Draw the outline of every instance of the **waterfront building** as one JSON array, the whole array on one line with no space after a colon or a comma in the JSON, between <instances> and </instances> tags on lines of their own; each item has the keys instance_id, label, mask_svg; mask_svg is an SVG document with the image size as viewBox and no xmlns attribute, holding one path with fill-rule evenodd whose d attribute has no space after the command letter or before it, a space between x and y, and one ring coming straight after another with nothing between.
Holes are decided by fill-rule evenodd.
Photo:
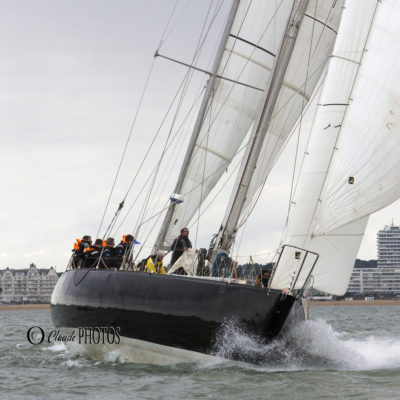
<instances>
[{"instance_id":1,"label":"waterfront building","mask_svg":"<svg viewBox=\"0 0 400 400\"><path fill-rule=\"evenodd\" d=\"M7 268L0 271L0 302L6 303L13 302L49 302L54 288L59 278L53 267L46 269L39 269L33 264L32 263L28 269L13 269Z\"/></svg>"},{"instance_id":2,"label":"waterfront building","mask_svg":"<svg viewBox=\"0 0 400 400\"><path fill-rule=\"evenodd\" d=\"M350 281L347 292L350 295L367 295L400 296L400 227L392 225L387 225L377 233L377 251L378 257L376 265L372 262L375 260L365 261L357 260Z\"/></svg>"},{"instance_id":3,"label":"waterfront building","mask_svg":"<svg viewBox=\"0 0 400 400\"><path fill-rule=\"evenodd\" d=\"M347 294L356 295L381 295L387 297L400 295L400 267L394 268L381 268L354 268L351 277L347 292Z\"/></svg>"},{"instance_id":4,"label":"waterfront building","mask_svg":"<svg viewBox=\"0 0 400 400\"><path fill-rule=\"evenodd\" d=\"M400 267L400 227L392 225L386 225L383 230L379 230L377 237L378 263L378 267L383 268L389 267L391 268L396 267Z\"/></svg>"}]
</instances>

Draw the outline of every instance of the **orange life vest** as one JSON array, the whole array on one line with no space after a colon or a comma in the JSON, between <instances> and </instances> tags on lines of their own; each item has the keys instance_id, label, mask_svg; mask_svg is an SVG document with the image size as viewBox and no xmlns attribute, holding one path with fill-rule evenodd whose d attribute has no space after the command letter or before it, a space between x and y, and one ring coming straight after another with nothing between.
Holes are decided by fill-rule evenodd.
<instances>
[{"instance_id":1,"label":"orange life vest","mask_svg":"<svg viewBox=\"0 0 400 400\"><path fill-rule=\"evenodd\" d=\"M80 245L82 241L81 239L76 239L76 242L74 244L74 250L79 250L80 246Z\"/></svg>"}]
</instances>

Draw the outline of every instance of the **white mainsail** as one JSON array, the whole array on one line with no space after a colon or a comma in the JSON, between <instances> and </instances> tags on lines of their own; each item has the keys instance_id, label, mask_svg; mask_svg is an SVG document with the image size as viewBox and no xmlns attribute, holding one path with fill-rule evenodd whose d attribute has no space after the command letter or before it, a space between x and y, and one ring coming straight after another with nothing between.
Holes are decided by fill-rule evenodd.
<instances>
[{"instance_id":1,"label":"white mainsail","mask_svg":"<svg viewBox=\"0 0 400 400\"><path fill-rule=\"evenodd\" d=\"M263 90L259 90L218 78L214 91L210 98L199 135L185 175L180 193L183 202L175 207L164 241L164 246L169 246L179 233L181 228L187 225L203 201L215 186L234 157L255 119L263 97L274 61L274 56L279 48L293 4L293 0L243 0L239 4L217 74Z\"/></svg>"},{"instance_id":2,"label":"white mainsail","mask_svg":"<svg viewBox=\"0 0 400 400\"><path fill-rule=\"evenodd\" d=\"M257 117L265 94L224 80L219 81L203 123L202 129L196 144L196 148L187 171L180 195L184 195L184 202L176 207L166 237L165 244L169 245L183 226L187 225L203 201L214 187L233 158L249 129ZM262 163L251 183L251 192L247 198L251 199L270 169L282 146L319 80L333 47L342 10L343 0L310 0L291 59L270 127L271 133L263 148L260 159ZM279 50L280 43L286 28L286 22L292 10L293 1L280 1L278 9L276 1L240 2L240 4L221 64L222 75L262 88L266 89L274 59L265 49L276 54ZM256 43L258 47L250 46L249 42ZM247 42L236 38L244 38Z\"/></svg>"},{"instance_id":3,"label":"white mainsail","mask_svg":"<svg viewBox=\"0 0 400 400\"><path fill-rule=\"evenodd\" d=\"M400 133L399 117L400 113L400 46L400 3L395 0L364 0L361 7L358 0L347 0L335 47L324 86L315 123L289 218L284 243L316 251L320 256L313 273L314 287L319 290L339 295L345 294L354 263L366 226L369 214L389 204L400 197L400 171L399 167ZM292 257L279 264L270 287L283 289L288 287L292 276L302 261ZM301 288L307 275L307 267L299 278L295 288Z\"/></svg>"}]
</instances>

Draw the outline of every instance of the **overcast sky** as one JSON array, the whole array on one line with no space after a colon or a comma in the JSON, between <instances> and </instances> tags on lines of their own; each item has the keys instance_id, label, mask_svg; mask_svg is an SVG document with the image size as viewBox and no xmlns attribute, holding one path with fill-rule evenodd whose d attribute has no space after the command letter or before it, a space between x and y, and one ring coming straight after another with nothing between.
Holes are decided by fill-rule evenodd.
<instances>
[{"instance_id":1,"label":"overcast sky","mask_svg":"<svg viewBox=\"0 0 400 400\"><path fill-rule=\"evenodd\" d=\"M59 272L65 269L75 239L85 234L95 236L149 70L175 0L77 1L71 0L1 1L0 28L0 111L2 188L1 192L0 225L1 238L0 267L25 268L32 262L41 267L55 266ZM158 58L155 63L147 91L135 126L134 133L106 220L108 224L137 169L146 147L157 128L186 70L180 66ZM280 174L271 176L270 190L265 192L248 225L238 254L244 256L238 261L246 261L249 254L264 254L278 245L286 211L285 198L288 186ZM174 16L180 16L159 52L190 62L209 2L201 0L186 1L181 0ZM359 255L363 259L376 258L376 232L386 224L399 223L400 203L372 215ZM196 247L207 247L210 234L216 231L222 218L227 194L223 193L216 201L198 232ZM221 11L199 64L205 69L228 8L229 2ZM161 199L167 198L173 188L166 185L175 179L177 169L170 165L165 172L165 185L158 191ZM127 208L148 178L149 166L141 175L127 202ZM136 214L132 213L116 236L118 242L121 234L134 231ZM197 73L189 93L193 97L204 84L204 77ZM272 217L266 218L266 209L272 210ZM196 227L190 233L194 240ZM186 143L183 138L179 143L183 147Z\"/></svg>"}]
</instances>

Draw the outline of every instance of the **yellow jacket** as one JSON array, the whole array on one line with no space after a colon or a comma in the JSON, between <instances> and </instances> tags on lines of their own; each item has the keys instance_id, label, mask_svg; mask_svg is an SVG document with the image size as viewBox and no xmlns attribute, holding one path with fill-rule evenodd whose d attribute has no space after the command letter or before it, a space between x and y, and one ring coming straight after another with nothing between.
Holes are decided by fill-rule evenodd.
<instances>
[{"instance_id":1,"label":"yellow jacket","mask_svg":"<svg viewBox=\"0 0 400 400\"><path fill-rule=\"evenodd\" d=\"M147 262L145 268L144 267L145 272L155 273L159 273L164 274L166 273L165 269L163 265L163 261L159 261L155 264L157 264L156 268L153 261L151 257L147 260Z\"/></svg>"}]
</instances>

